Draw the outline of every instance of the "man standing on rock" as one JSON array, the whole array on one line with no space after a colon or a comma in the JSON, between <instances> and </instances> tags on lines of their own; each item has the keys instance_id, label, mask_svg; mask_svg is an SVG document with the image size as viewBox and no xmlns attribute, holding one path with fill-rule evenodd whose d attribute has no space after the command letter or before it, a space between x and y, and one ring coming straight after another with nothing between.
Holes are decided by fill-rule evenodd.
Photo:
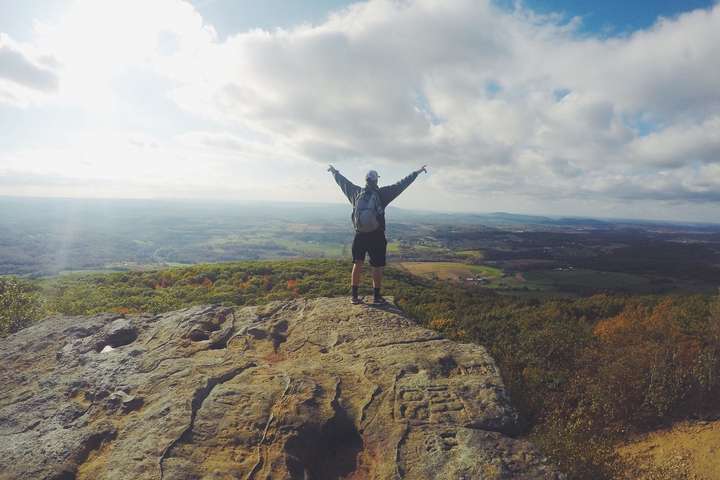
<instances>
[{"instance_id":1,"label":"man standing on rock","mask_svg":"<svg viewBox=\"0 0 720 480\"><path fill-rule=\"evenodd\" d=\"M328 171L332 173L335 180L353 206L352 219L356 234L352 246L353 266L351 275L352 303L357 304L361 302L358 293L362 269L365 260L366 252L369 256L373 280L373 304L377 305L387 303L381 294L381 288L383 273L383 269L386 264L387 241L385 237L385 216L384 211L388 204L401 194L417 177L422 172L428 173L425 165L393 185L378 187L378 173L374 170L370 170L366 175L366 184L364 188L359 187L351 182L330 164Z\"/></svg>"}]
</instances>

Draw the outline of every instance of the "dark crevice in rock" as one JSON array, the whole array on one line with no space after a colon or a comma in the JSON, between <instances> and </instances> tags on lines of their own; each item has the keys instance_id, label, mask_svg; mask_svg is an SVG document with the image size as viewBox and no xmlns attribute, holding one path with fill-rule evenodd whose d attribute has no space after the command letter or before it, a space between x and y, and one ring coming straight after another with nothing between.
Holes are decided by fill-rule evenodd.
<instances>
[{"instance_id":1,"label":"dark crevice in rock","mask_svg":"<svg viewBox=\"0 0 720 480\"><path fill-rule=\"evenodd\" d=\"M366 418L367 411L374 400L382 393L382 389L379 385L375 385L368 400L363 406L361 410L361 414L360 421L361 429L365 427L363 424Z\"/></svg>"},{"instance_id":2,"label":"dark crevice in rock","mask_svg":"<svg viewBox=\"0 0 720 480\"><path fill-rule=\"evenodd\" d=\"M266 331L258 327L251 327L247 329L245 333L246 333L256 339L262 340L263 339L267 337L267 335L268 335Z\"/></svg>"},{"instance_id":3,"label":"dark crevice in rock","mask_svg":"<svg viewBox=\"0 0 720 480\"><path fill-rule=\"evenodd\" d=\"M100 352L107 346L115 348L127 345L135 341L138 336L137 330L133 328L123 328L112 332L109 334L101 341L96 344L96 351Z\"/></svg>"},{"instance_id":4,"label":"dark crevice in rock","mask_svg":"<svg viewBox=\"0 0 720 480\"><path fill-rule=\"evenodd\" d=\"M458 365L454 358L450 355L442 356L438 361L439 365L442 375L446 377L450 375L450 373L458 367Z\"/></svg>"},{"instance_id":5,"label":"dark crevice in rock","mask_svg":"<svg viewBox=\"0 0 720 480\"><path fill-rule=\"evenodd\" d=\"M277 333L283 333L287 331L288 329L288 321L286 320L282 320L273 326L273 331Z\"/></svg>"},{"instance_id":6,"label":"dark crevice in rock","mask_svg":"<svg viewBox=\"0 0 720 480\"><path fill-rule=\"evenodd\" d=\"M210 343L209 348L214 350L227 348L227 345L229 341L233 336L235 332L234 326L230 326L222 330L214 332L210 338Z\"/></svg>"},{"instance_id":7,"label":"dark crevice in rock","mask_svg":"<svg viewBox=\"0 0 720 480\"><path fill-rule=\"evenodd\" d=\"M94 450L98 450L105 442L113 440L117 434L115 427L111 425L107 425L107 427L93 433L84 439L79 449L72 454L71 458L59 468L56 474L51 476L51 480L76 480L77 472L81 464L86 461L89 456Z\"/></svg>"},{"instance_id":8,"label":"dark crevice in rock","mask_svg":"<svg viewBox=\"0 0 720 480\"><path fill-rule=\"evenodd\" d=\"M50 478L52 479L50 480L75 480L76 478L76 473L75 471L67 470L63 470L55 476Z\"/></svg>"},{"instance_id":9,"label":"dark crevice in rock","mask_svg":"<svg viewBox=\"0 0 720 480\"><path fill-rule=\"evenodd\" d=\"M405 472L401 464L400 458L402 446L407 439L408 435L410 431L410 427L409 423L406 423L403 431L401 436L396 445L395 452L395 461L397 477L401 479L405 477Z\"/></svg>"},{"instance_id":10,"label":"dark crevice in rock","mask_svg":"<svg viewBox=\"0 0 720 480\"><path fill-rule=\"evenodd\" d=\"M191 403L191 411L189 423L179 436L168 445L164 450L159 460L160 478L162 479L164 475L163 462L170 454L175 447L180 443L191 440L192 436L192 432L195 422L197 414L204 402L212 392L215 387L231 380L244 371L249 368L255 367L256 363L251 363L235 368L216 377L212 377L207 380L204 386L195 391Z\"/></svg>"},{"instance_id":11,"label":"dark crevice in rock","mask_svg":"<svg viewBox=\"0 0 720 480\"><path fill-rule=\"evenodd\" d=\"M200 341L204 341L209 339L209 335L206 331L199 329L194 329L190 331L189 336L190 340L197 342Z\"/></svg>"},{"instance_id":12,"label":"dark crevice in rock","mask_svg":"<svg viewBox=\"0 0 720 480\"><path fill-rule=\"evenodd\" d=\"M136 340L138 335L137 331L134 329L126 329L109 336L106 340L109 345L114 348L130 344Z\"/></svg>"},{"instance_id":13,"label":"dark crevice in rock","mask_svg":"<svg viewBox=\"0 0 720 480\"><path fill-rule=\"evenodd\" d=\"M276 352L280 344L284 343L288 339L286 334L288 327L288 323L285 319L273 326L270 336L272 340L274 349Z\"/></svg>"},{"instance_id":14,"label":"dark crevice in rock","mask_svg":"<svg viewBox=\"0 0 720 480\"><path fill-rule=\"evenodd\" d=\"M209 345L209 349L214 350L218 350L227 348L227 344L228 340L226 338L222 338L217 341L214 342Z\"/></svg>"},{"instance_id":15,"label":"dark crevice in rock","mask_svg":"<svg viewBox=\"0 0 720 480\"><path fill-rule=\"evenodd\" d=\"M315 425L305 425L299 429L297 435L288 441L285 446L287 468L292 480L333 480L345 478L356 470L358 454L362 451L364 445L363 440L354 423L340 402L340 383L338 382L334 399L331 404L335 415L319 428Z\"/></svg>"},{"instance_id":16,"label":"dark crevice in rock","mask_svg":"<svg viewBox=\"0 0 720 480\"><path fill-rule=\"evenodd\" d=\"M227 340L231 337L234 332L234 314L229 310L219 312L216 317L205 320L192 327L188 335L191 341L197 342L210 340L210 349L219 349L226 348ZM229 316L232 316L232 320L231 325L223 329L222 324L224 324Z\"/></svg>"}]
</instances>

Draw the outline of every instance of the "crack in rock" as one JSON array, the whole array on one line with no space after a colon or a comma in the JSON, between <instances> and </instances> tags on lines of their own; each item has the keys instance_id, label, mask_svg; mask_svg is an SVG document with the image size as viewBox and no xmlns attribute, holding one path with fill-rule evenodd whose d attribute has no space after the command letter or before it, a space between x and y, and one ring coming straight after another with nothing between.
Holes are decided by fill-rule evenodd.
<instances>
[{"instance_id":1,"label":"crack in rock","mask_svg":"<svg viewBox=\"0 0 720 480\"><path fill-rule=\"evenodd\" d=\"M235 368L218 376L207 379L205 385L195 391L191 403L191 411L189 423L186 427L164 450L159 460L160 478L162 480L164 476L164 471L163 462L169 456L173 449L191 433L194 426L197 414L204 402L209 396L216 386L227 382L231 380L241 373L248 369L257 366L252 362L243 366Z\"/></svg>"},{"instance_id":2,"label":"crack in rock","mask_svg":"<svg viewBox=\"0 0 720 480\"><path fill-rule=\"evenodd\" d=\"M415 339L401 340L375 345L369 346L365 348L378 348L390 346L400 345L404 345L420 343L424 343L436 341L447 340L441 336L434 336L436 337L431 337Z\"/></svg>"},{"instance_id":3,"label":"crack in rock","mask_svg":"<svg viewBox=\"0 0 720 480\"><path fill-rule=\"evenodd\" d=\"M364 449L364 441L348 412L343 406L341 400L341 381L337 380L331 405L334 415L318 428L317 424L306 424L300 427L296 436L287 441L285 448L288 471L291 480L318 479L337 479L346 478L356 471L358 455Z\"/></svg>"},{"instance_id":4,"label":"crack in rock","mask_svg":"<svg viewBox=\"0 0 720 480\"><path fill-rule=\"evenodd\" d=\"M83 439L79 449L71 453L70 457L62 464L60 465L55 474L51 476L51 480L75 480L78 471L80 467L87 459L92 452L101 448L105 442L113 440L117 435L117 429L111 424L100 425L97 430L91 433Z\"/></svg>"}]
</instances>

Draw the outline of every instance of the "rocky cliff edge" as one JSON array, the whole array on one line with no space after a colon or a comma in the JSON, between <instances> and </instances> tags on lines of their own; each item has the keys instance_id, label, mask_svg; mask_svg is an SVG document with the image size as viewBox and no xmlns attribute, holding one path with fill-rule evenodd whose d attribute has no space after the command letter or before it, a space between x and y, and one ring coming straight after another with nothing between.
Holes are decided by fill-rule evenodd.
<instances>
[{"instance_id":1,"label":"rocky cliff edge","mask_svg":"<svg viewBox=\"0 0 720 480\"><path fill-rule=\"evenodd\" d=\"M320 298L233 309L219 306L195 307L159 315L70 317L52 317L3 341L0 346L0 478L77 479L541 479L561 478L528 442L511 438L517 429L517 416L508 399L496 365L482 346L455 343L412 322L397 309L348 304L347 299Z\"/></svg>"}]
</instances>

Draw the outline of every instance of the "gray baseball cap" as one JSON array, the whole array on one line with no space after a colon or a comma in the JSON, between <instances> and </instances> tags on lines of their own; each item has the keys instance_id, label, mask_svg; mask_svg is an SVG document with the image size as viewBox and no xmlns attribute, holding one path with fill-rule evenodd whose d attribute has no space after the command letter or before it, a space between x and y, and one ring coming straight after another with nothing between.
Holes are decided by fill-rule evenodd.
<instances>
[{"instance_id":1,"label":"gray baseball cap","mask_svg":"<svg viewBox=\"0 0 720 480\"><path fill-rule=\"evenodd\" d=\"M367 172L366 176L366 180L369 180L375 182L377 181L379 177L378 172L374 170L371 170Z\"/></svg>"}]
</instances>

